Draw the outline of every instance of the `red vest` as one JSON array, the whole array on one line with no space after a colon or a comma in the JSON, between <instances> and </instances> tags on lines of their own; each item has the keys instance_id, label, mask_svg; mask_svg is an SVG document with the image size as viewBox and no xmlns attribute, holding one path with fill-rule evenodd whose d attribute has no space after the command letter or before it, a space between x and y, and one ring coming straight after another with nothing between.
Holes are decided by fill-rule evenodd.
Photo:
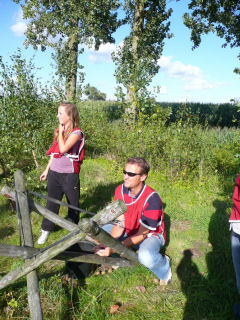
<instances>
[{"instance_id":1,"label":"red vest","mask_svg":"<svg viewBox=\"0 0 240 320\"><path fill-rule=\"evenodd\" d=\"M239 173L237 178L235 184L233 195L233 206L229 221L230 222L240 222L240 173Z\"/></svg>"},{"instance_id":2,"label":"red vest","mask_svg":"<svg viewBox=\"0 0 240 320\"><path fill-rule=\"evenodd\" d=\"M123 189L123 185L121 185L116 188L115 193L115 200L116 200L120 199L124 201L127 206L128 210L124 213L125 221L125 230L128 236L131 236L135 234L138 230L140 226L140 222L145 206L146 205L149 198L152 194L156 192L155 190L150 187L146 185L144 187L141 193L136 200L134 198L132 203L126 203L126 199L124 198ZM153 234L162 234L165 240L166 238L164 223L164 214L162 210L161 220L156 230L152 231L152 230L148 233Z\"/></svg>"},{"instance_id":3,"label":"red vest","mask_svg":"<svg viewBox=\"0 0 240 320\"><path fill-rule=\"evenodd\" d=\"M73 160L74 172L75 173L79 173L80 171L80 167L83 161L85 148L85 140L84 135L80 128L74 128L72 132L78 131L80 130L82 134L82 139L80 142L77 152L73 153L73 147L67 152L63 154L61 152L60 154L59 146L58 142L54 140L52 145L46 153L47 156L52 156L55 158L60 158L64 156L68 157L72 162Z\"/></svg>"}]
</instances>

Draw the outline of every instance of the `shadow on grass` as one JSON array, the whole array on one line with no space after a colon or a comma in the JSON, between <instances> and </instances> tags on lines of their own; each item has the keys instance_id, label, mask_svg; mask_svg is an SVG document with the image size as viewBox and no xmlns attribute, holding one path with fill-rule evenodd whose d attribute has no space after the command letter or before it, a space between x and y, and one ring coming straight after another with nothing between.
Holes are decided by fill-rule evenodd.
<instances>
[{"instance_id":1,"label":"shadow on grass","mask_svg":"<svg viewBox=\"0 0 240 320\"><path fill-rule=\"evenodd\" d=\"M13 227L10 226L6 227L0 228L0 240L4 239L4 238L9 236L13 234L15 231L15 229Z\"/></svg>"},{"instance_id":2,"label":"shadow on grass","mask_svg":"<svg viewBox=\"0 0 240 320\"><path fill-rule=\"evenodd\" d=\"M163 203L164 213L164 222L166 233L166 239L165 243L163 247L161 247L161 251L160 249L161 254L165 254L166 250L166 249L168 246L170 242L170 235L171 221L170 217L166 212L166 203Z\"/></svg>"},{"instance_id":3,"label":"shadow on grass","mask_svg":"<svg viewBox=\"0 0 240 320\"><path fill-rule=\"evenodd\" d=\"M191 250L185 250L183 258L177 268L177 275L181 282L182 290L187 299L185 307L183 320L213 319L224 320L233 319L233 305L237 297L237 291L235 287L235 279L231 256L230 240L228 218L226 211L229 205L229 201L221 201L217 199L213 201L215 212L210 219L209 228L209 242L212 249L206 256L208 271L207 275L200 273L196 264L192 258L193 254Z\"/></svg>"},{"instance_id":4,"label":"shadow on grass","mask_svg":"<svg viewBox=\"0 0 240 320\"><path fill-rule=\"evenodd\" d=\"M81 208L87 208L87 210L90 210L97 213L102 208L113 199L114 194L116 187L120 184L118 183L111 183L109 184L100 184L90 192L80 197Z\"/></svg>"}]
</instances>

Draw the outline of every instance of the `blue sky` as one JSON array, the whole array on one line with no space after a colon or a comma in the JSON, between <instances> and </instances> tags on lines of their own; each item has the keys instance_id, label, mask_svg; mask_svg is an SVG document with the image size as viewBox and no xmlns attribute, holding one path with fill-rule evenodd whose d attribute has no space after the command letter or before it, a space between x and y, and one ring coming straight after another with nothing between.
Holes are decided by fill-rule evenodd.
<instances>
[{"instance_id":1,"label":"blue sky","mask_svg":"<svg viewBox=\"0 0 240 320\"><path fill-rule=\"evenodd\" d=\"M238 49L222 48L223 41L212 34L203 37L200 47L193 51L190 39L190 31L182 24L182 16L187 8L186 5L187 1L181 1L177 2L169 0L167 5L173 8L173 13L171 17L171 31L175 36L171 39L166 39L162 57L159 57L160 70L152 81L151 90L156 86L161 86L160 94L156 95L157 101L180 102L202 102L221 103L228 102L232 99L240 99L240 94L239 88L240 84L240 76L233 73L233 69L239 65L239 61L236 56L240 53ZM21 48L24 57L29 58L34 55L35 66L42 69L38 71L38 75L44 82L52 76L53 71L51 67L52 60L50 49L47 52L35 51L32 48L24 49L23 44L25 38L24 33L26 26L26 21L23 20L20 6L14 3L10 0L0 0L0 37L1 41L0 54L3 57L4 61L8 61L9 57L17 51L17 48ZM125 26L115 33L116 44L103 44L98 52L86 48L84 54L79 56L79 61L84 67L86 74L86 82L96 87L101 91L106 93L108 99L114 99L114 96L116 84L114 76L115 66L111 59L111 53L124 38L128 30Z\"/></svg>"}]
</instances>

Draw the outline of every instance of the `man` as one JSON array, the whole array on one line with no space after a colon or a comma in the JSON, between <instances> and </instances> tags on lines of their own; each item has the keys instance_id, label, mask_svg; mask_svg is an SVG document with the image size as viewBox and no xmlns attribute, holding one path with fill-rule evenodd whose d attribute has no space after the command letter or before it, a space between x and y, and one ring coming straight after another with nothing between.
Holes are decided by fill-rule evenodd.
<instances>
[{"instance_id":1,"label":"man","mask_svg":"<svg viewBox=\"0 0 240 320\"><path fill-rule=\"evenodd\" d=\"M129 158L123 171L124 177L124 183L116 188L115 193L115 200L120 199L124 201L128 209L123 215L119 216L114 225L107 225L102 228L110 233L112 237L120 240L126 247L133 247L138 249L138 261L154 273L160 279L160 285L167 285L171 280L172 275L170 265L170 261L169 257L160 254L160 248L164 245L166 237L164 223L164 214L162 208L162 202L157 192L145 184L150 167L146 160L138 157ZM101 245L96 247L95 253L101 256L108 256L113 252L111 248Z\"/></svg>"}]
</instances>

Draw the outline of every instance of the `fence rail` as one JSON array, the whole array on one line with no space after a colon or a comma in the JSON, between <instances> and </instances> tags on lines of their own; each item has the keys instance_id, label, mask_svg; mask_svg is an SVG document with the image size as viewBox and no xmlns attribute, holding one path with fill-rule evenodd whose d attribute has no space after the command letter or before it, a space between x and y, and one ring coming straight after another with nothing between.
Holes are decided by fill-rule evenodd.
<instances>
[{"instance_id":1,"label":"fence rail","mask_svg":"<svg viewBox=\"0 0 240 320\"><path fill-rule=\"evenodd\" d=\"M25 185L24 175L21 170L17 170L14 175L15 181L15 191L6 186L2 188L1 194L11 200L16 202L16 207L19 211L21 226L20 230L23 237L23 246L16 246L4 244L0 245L0 256L25 258L25 262L20 266L11 271L0 280L0 289L2 289L24 276L27 275L28 301L30 310L31 320L42 320L42 313L37 274L36 269L44 263L52 259L63 260L75 262L83 262L97 264L103 264L114 265L122 267L133 267L138 263L137 254L131 249L126 247L106 233L100 226L111 222L127 210L125 203L119 200L109 204L95 215L87 220L87 218L81 219L78 225L66 220L40 205L28 197ZM69 231L68 235L47 247L40 249L34 247L30 217L30 211L34 211L51 221L55 224ZM120 258L110 257L101 257L94 254L85 254L77 252L68 251L69 248L78 242L84 240L103 243L111 248L120 255Z\"/></svg>"}]
</instances>

